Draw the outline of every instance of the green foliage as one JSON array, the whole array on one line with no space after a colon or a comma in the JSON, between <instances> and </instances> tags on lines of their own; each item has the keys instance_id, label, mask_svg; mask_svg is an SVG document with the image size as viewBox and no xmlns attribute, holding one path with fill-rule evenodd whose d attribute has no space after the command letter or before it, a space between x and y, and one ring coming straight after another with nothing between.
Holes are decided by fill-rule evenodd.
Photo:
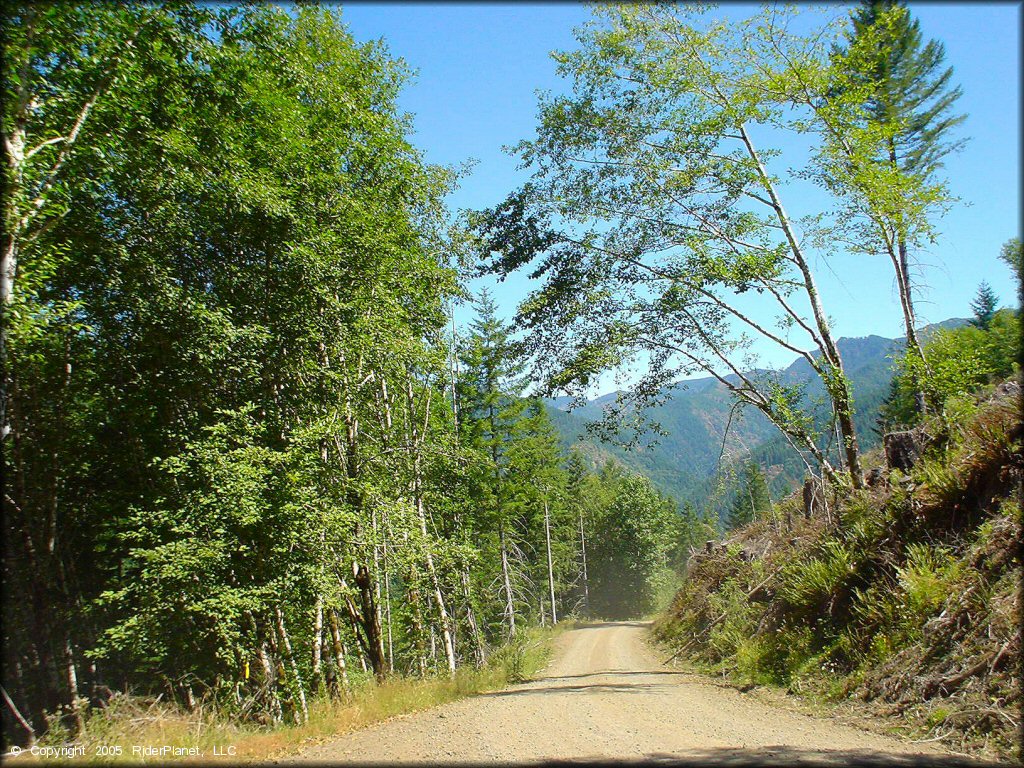
<instances>
[{"instance_id":1,"label":"green foliage","mask_svg":"<svg viewBox=\"0 0 1024 768\"><path fill-rule=\"evenodd\" d=\"M998 308L998 298L987 282L983 281L979 286L975 299L970 304L974 317L971 322L976 327L982 330L988 330Z\"/></svg>"},{"instance_id":2,"label":"green foliage","mask_svg":"<svg viewBox=\"0 0 1024 768\"><path fill-rule=\"evenodd\" d=\"M803 37L788 32L787 9L770 8L737 22L717 20L707 6L625 5L597 6L594 23L578 30L579 49L554 54L560 73L571 80L572 94L542 98L537 138L514 148L533 174L529 183L492 209L473 217L490 271L504 275L531 263L546 282L520 306L519 323L527 331L522 344L545 387L581 396L600 373L639 358L645 362L642 379L602 414L602 435L619 426L644 427L644 408L661 404L667 386L685 374L701 371L715 376L735 398L761 412L811 463L821 465L828 475L836 472L818 445L818 426L797 386L773 377L748 375L755 339L801 355L839 415L851 463L858 463L850 386L809 266L813 249L832 254L835 229L823 223L813 238L797 238L781 200L786 194L776 147L760 147L753 137L828 130L821 116L806 117L806 104L795 94L810 91L812 104L832 86L828 52L822 42L834 29ZM856 465L849 476L855 486L862 482ZM777 314L778 324L757 321Z\"/></svg>"},{"instance_id":3,"label":"green foliage","mask_svg":"<svg viewBox=\"0 0 1024 768\"><path fill-rule=\"evenodd\" d=\"M1015 500L1020 481L1017 397L984 398L952 431L937 413L922 427L930 434L946 435L913 470L911 488L894 474L887 485L839 495L834 512L841 522L839 527L793 518L791 531L752 526L742 533L744 544L755 539L764 556L748 562L727 551L694 560L668 614L657 622L656 631L669 644L680 646L702 667L749 682L780 685L825 699L859 698L898 706L926 730L933 724L930 713L945 708L967 723L960 735L1009 746L1014 735L1009 721L969 719L979 706L1003 710L1017 686L1013 667L993 663L1001 649L1015 642L1021 511Z\"/></svg>"},{"instance_id":4,"label":"green foliage","mask_svg":"<svg viewBox=\"0 0 1024 768\"><path fill-rule=\"evenodd\" d=\"M13 479L5 533L18 555L5 560L5 580L29 600L4 602L5 663L26 670L12 696L40 732L59 708L71 733L81 725L78 694L95 686L133 687L189 702L205 693L229 704L239 717L270 722L306 719L305 693L345 694L366 661L375 677L484 661L488 639L473 631L493 618L475 614L493 574L488 541L496 520L474 510L467 479L492 471L487 452L472 440L474 407L450 374L454 350L444 343L445 307L461 294L449 254L449 222L442 202L455 177L451 170L428 166L406 139L411 126L395 104L407 70L379 44L357 44L330 10L304 6L293 12L267 6L205 7L177 4L149 6L6 6L4 130L26 150L20 166L7 167L4 254L18 256L4 327L5 476ZM561 458L535 412L526 430L535 442L519 456L521 470L551 479ZM536 486L519 503L523 542L537 543ZM562 580L571 582L565 531L555 531ZM487 440L508 441L520 416L511 414ZM459 395L465 395L467 423L455 425ZM459 654L442 639L445 632L460 633ZM508 349L499 348L494 365L508 366Z\"/></svg>"},{"instance_id":5,"label":"green foliage","mask_svg":"<svg viewBox=\"0 0 1024 768\"><path fill-rule=\"evenodd\" d=\"M960 576L960 564L948 549L932 547L922 543L915 543L908 546L906 564L897 570L899 582L906 595L905 602L916 618L927 617L935 614L949 595L954 584Z\"/></svg>"},{"instance_id":6,"label":"green foliage","mask_svg":"<svg viewBox=\"0 0 1024 768\"><path fill-rule=\"evenodd\" d=\"M755 462L748 462L744 467L734 499L728 513L726 524L728 529L734 529L765 516L771 510L771 500L763 472Z\"/></svg>"},{"instance_id":7,"label":"green foliage","mask_svg":"<svg viewBox=\"0 0 1024 768\"><path fill-rule=\"evenodd\" d=\"M822 544L820 553L803 562L797 562L787 567L786 573L780 593L789 604L799 609L811 609L822 605L847 583L855 570L856 557L854 553L840 542L833 540L826 540Z\"/></svg>"},{"instance_id":8,"label":"green foliage","mask_svg":"<svg viewBox=\"0 0 1024 768\"><path fill-rule=\"evenodd\" d=\"M1011 270L1017 282L1018 288L1018 295L1021 299L1021 303L1024 303L1024 249L1022 246L1020 238L1014 237L1005 242L1001 248L999 256L1002 261L1004 261Z\"/></svg>"},{"instance_id":9,"label":"green foliage","mask_svg":"<svg viewBox=\"0 0 1024 768\"><path fill-rule=\"evenodd\" d=\"M642 617L652 610L661 581L666 577L670 551L678 535L676 515L673 505L656 491L647 479L637 475L624 474L612 467L606 467L601 478L613 488L608 505L600 511L592 538L592 571L593 587L591 597L594 614L614 618Z\"/></svg>"},{"instance_id":10,"label":"green foliage","mask_svg":"<svg viewBox=\"0 0 1024 768\"><path fill-rule=\"evenodd\" d=\"M994 379L1009 376L1016 366L1020 341L1020 318L1013 310L998 310L989 320L986 327L969 326L951 330L941 329L935 332L923 349L926 361L908 354L899 360L890 401L883 408L882 416L884 423L911 425L921 419L912 405L917 382L921 382L930 408L941 413L949 407L956 407L955 398L973 393Z\"/></svg>"},{"instance_id":11,"label":"green foliage","mask_svg":"<svg viewBox=\"0 0 1024 768\"><path fill-rule=\"evenodd\" d=\"M907 6L893 0L864 0L852 13L852 24L846 36L848 44L845 61L857 61L860 66L851 73L851 79L863 88L864 105L872 121L885 128L887 142L892 149L891 161L899 165L902 171L927 178L940 166L944 157L960 148L964 142L953 139L954 129L966 119L966 115L953 113L954 108L962 93L961 88L951 86L953 72L951 67L944 67L945 51L942 42L933 39L923 44L919 21L913 18Z\"/></svg>"}]
</instances>

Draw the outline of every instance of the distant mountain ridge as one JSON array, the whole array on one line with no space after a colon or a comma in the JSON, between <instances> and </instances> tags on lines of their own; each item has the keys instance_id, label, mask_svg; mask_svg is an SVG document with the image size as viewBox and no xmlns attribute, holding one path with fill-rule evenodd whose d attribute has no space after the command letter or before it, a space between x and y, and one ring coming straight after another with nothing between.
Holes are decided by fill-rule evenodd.
<instances>
[{"instance_id":1,"label":"distant mountain ridge","mask_svg":"<svg viewBox=\"0 0 1024 768\"><path fill-rule=\"evenodd\" d=\"M734 400L726 388L712 376L677 383L665 404L649 409L646 413L669 434L656 438L643 436L638 446L630 450L601 441L587 432L586 424L601 417L605 406L615 401L616 392L603 395L570 412L571 397L560 397L544 401L564 444L577 450L595 466L612 459L648 476L658 488L679 502L690 501L702 509L714 491L720 455L727 461L751 457L766 469L775 498L792 488L803 477L803 465L773 424L752 407L741 408L734 414L726 437L725 432ZM837 343L853 388L856 411L855 421L862 450L877 445L881 438L874 430L880 408L888 394L892 377L892 360L904 347L904 337L893 339L874 335L839 339ZM795 383L806 382L808 398L821 398L824 394L823 386L806 359L800 357L781 372L783 380ZM936 329L959 327L968 321L957 318L924 327L921 332L924 338Z\"/></svg>"}]
</instances>

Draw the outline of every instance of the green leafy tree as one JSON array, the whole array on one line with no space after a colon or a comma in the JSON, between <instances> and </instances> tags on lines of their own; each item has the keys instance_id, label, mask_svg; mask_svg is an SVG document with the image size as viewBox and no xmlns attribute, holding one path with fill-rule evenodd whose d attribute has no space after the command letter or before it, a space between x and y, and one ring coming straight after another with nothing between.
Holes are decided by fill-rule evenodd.
<instances>
[{"instance_id":1,"label":"green leafy tree","mask_svg":"<svg viewBox=\"0 0 1024 768\"><path fill-rule=\"evenodd\" d=\"M1018 294L1021 298L1021 303L1024 304L1024 249L1019 238L1012 238L1002 245L999 256L1010 268L1017 281L1018 287Z\"/></svg>"},{"instance_id":2,"label":"green leafy tree","mask_svg":"<svg viewBox=\"0 0 1024 768\"><path fill-rule=\"evenodd\" d=\"M971 325L951 330L943 329L936 332L925 346L930 374L924 378L929 407L941 413L951 398L971 394L993 380L1009 376L1016 369L1020 346L1020 319L1017 313L1007 309L995 311L986 328ZM920 415L914 406L915 383L921 371L913 367L922 365L918 358L904 357L899 362L892 386L892 394L882 410L882 423L884 428L913 425L919 421Z\"/></svg>"},{"instance_id":3,"label":"green leafy tree","mask_svg":"<svg viewBox=\"0 0 1024 768\"><path fill-rule=\"evenodd\" d=\"M602 472L602 480L614 483L614 492L608 506L602 513L594 538L592 602L595 614L612 618L640 618L653 610L660 583L667 576L669 552L672 546L676 514L670 502L658 494L647 479L637 475L621 475L615 470Z\"/></svg>"},{"instance_id":4,"label":"green leafy tree","mask_svg":"<svg viewBox=\"0 0 1024 768\"><path fill-rule=\"evenodd\" d=\"M944 66L944 46L934 39L923 44L920 25L903 3L890 0L865 0L854 10L844 44L833 49L833 69L828 87L818 96L805 99L826 126L821 168L825 184L845 189L844 222L851 227L850 240L864 253L885 252L892 263L903 311L908 355L920 357L923 351L917 334L914 301L914 250L927 240L934 240L933 219L955 200L939 175L945 157L961 148L966 141L955 134L967 116L954 111L962 89L952 86L953 68ZM919 395L918 408L925 406Z\"/></svg>"},{"instance_id":5,"label":"green leafy tree","mask_svg":"<svg viewBox=\"0 0 1024 768\"><path fill-rule=\"evenodd\" d=\"M444 205L452 174L426 165L406 140L407 125L394 106L405 72L379 45L357 46L332 12L304 7L294 14L262 6L199 8L188 5L15 9L21 22L6 59L5 138L29 146L18 169L15 217L31 218L3 247L14 247L4 347L7 491L5 582L28 600L4 600L4 670L22 670L3 683L39 733L56 710L77 726L79 694L116 682L160 689L190 705L203 689L230 693L229 702L254 697L248 716L305 718L307 693L329 678L344 687L346 654L360 657L381 677L390 669L392 626L416 617L418 630L394 643L412 659L421 640L455 630L447 605L462 563L469 559L454 531L432 526L431 512L440 510L454 426L438 387L446 378L444 351L437 341L456 276L442 261ZM437 667L453 666L452 643L443 642ZM242 661L254 669L250 680L239 678Z\"/></svg>"},{"instance_id":6,"label":"green leafy tree","mask_svg":"<svg viewBox=\"0 0 1024 768\"><path fill-rule=\"evenodd\" d=\"M699 371L714 376L738 398L764 413L810 461L835 480L841 476L821 451L815 430L778 378L751 379L750 346L756 338L803 357L822 380L841 428L850 484L862 485L851 390L812 268L815 244L831 253L828 232L802 239L784 204L785 186L771 164L778 150L758 147L759 128L806 132L806 127L779 105L810 70L819 80L829 72L828 52L818 43L784 34L785 24L770 11L741 22L715 21L703 7L660 5L599 6L595 23L579 31L580 50L555 54L560 73L572 79L573 95L543 98L537 140L520 144L516 152L536 171L528 184L476 220L492 270L503 275L533 262L546 282L521 305L519 317L537 374L549 389L582 394L601 373L623 365L644 353L647 371L617 412L633 412L663 396L664 387L686 372ZM764 319L776 312L785 331Z\"/></svg>"}]
</instances>

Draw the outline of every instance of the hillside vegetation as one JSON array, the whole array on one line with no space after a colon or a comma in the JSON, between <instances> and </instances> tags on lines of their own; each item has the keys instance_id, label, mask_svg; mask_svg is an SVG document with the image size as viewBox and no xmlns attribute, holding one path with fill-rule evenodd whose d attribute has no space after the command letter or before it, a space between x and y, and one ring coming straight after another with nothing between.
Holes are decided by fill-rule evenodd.
<instances>
[{"instance_id":1,"label":"hillside vegetation","mask_svg":"<svg viewBox=\"0 0 1024 768\"><path fill-rule=\"evenodd\" d=\"M925 43L907 7L874 1L838 15L766 5L738 24L699 4L595 5L573 51L554 52L563 93L541 91L535 136L512 147L530 180L489 209L448 210L466 167L431 164L401 103L412 70L383 40L357 41L334 3L30 3L3 4L2 137L7 156L0 262L0 430L4 532L0 740L12 746L131 743L137 721L273 735L330 732L358 706L384 714L516 679L527 664L526 638L569 617L636 618L665 603L693 546L711 536L725 509L745 558L713 553L697 561L660 632L706 662L761 680L854 695L913 712L920 701L963 699L954 709L922 709L927 724L1004 745L1012 724L1014 539L1021 522L1010 501L1020 473L1013 385L978 399L976 390L1013 374L1020 320L982 283L969 328L925 333L913 309L925 248L940 242L936 222L959 194L938 171L960 144L959 95L938 40ZM685 408L662 411L668 454L643 449L630 468L566 450L539 395L583 396L608 372L634 379L609 416L629 424L683 378L707 376ZM842 342L828 271L858 279L858 306L883 308L895 279L901 309L886 334ZM868 472L878 414L913 455L892 472ZM514 315L475 281L524 275L531 287ZM771 506L806 471L826 494L803 520L792 502ZM888 259L884 281L860 286L861 259ZM700 476L681 511L663 491ZM1000 255L1020 278L1020 240L1012 239ZM792 355L800 361L781 371L764 363Z\"/></svg>"},{"instance_id":2,"label":"hillside vegetation","mask_svg":"<svg viewBox=\"0 0 1024 768\"><path fill-rule=\"evenodd\" d=\"M908 472L880 467L871 486L858 492L830 488L815 515L805 518L802 494L791 495L764 517L738 529L721 545L712 544L690 560L687 579L655 631L681 658L750 684L772 684L832 701L857 700L949 748L1008 756L1015 747L1020 726L1021 511L1019 493L1024 465L1021 459L1020 378L987 388L969 399L957 397L958 414L951 420L949 407L914 429L924 454ZM879 451L868 455L870 466L884 461Z\"/></svg>"}]
</instances>

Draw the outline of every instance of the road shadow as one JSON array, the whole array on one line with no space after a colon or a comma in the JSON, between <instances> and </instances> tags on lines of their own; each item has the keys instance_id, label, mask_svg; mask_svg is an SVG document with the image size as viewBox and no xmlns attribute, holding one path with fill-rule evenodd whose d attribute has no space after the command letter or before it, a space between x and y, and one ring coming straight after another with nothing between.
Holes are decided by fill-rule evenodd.
<instances>
[{"instance_id":1,"label":"road shadow","mask_svg":"<svg viewBox=\"0 0 1024 768\"><path fill-rule=\"evenodd\" d=\"M572 629L588 629L618 627L626 627L647 628L651 626L653 622L649 621L631 620L608 620L606 621L593 621L582 623L577 623Z\"/></svg>"},{"instance_id":2,"label":"road shadow","mask_svg":"<svg viewBox=\"0 0 1024 768\"><path fill-rule=\"evenodd\" d=\"M951 755L880 754L870 750L816 750L779 745L754 749L732 748L717 748L688 751L684 757L661 753L650 753L642 758L622 760L598 760L576 759L536 762L532 765L561 766L668 766L682 768L693 768L697 766L715 766L723 768L741 768L797 766L804 768L834 768L838 766L853 766L860 768L1000 768L1013 764L977 760ZM522 767L531 763L516 763Z\"/></svg>"},{"instance_id":3,"label":"road shadow","mask_svg":"<svg viewBox=\"0 0 1024 768\"><path fill-rule=\"evenodd\" d=\"M556 685L537 687L528 687L477 694L474 698L510 697L523 698L564 693L578 694L583 693L625 693L629 694L654 692L660 689L667 691L675 689L675 685L670 683L593 683L584 685Z\"/></svg>"},{"instance_id":4,"label":"road shadow","mask_svg":"<svg viewBox=\"0 0 1024 768\"><path fill-rule=\"evenodd\" d=\"M838 766L853 766L857 768L1002 768L1020 763L1008 762L1002 763L949 755L880 754L870 750L813 750L781 745L750 749L730 747L687 751L684 756L653 752L636 759L573 759L538 761L444 762L446 768L493 768L497 766L514 766L521 768L545 766L563 768L573 768L577 766L622 766L640 768L652 766L664 766L668 768L697 768L701 766L716 768L782 768L788 766L803 768L834 768ZM438 763L425 757L422 761L388 762L392 766L424 766ZM342 763L347 766L382 766L386 763L360 763ZM305 765L339 765L325 762Z\"/></svg>"},{"instance_id":5,"label":"road shadow","mask_svg":"<svg viewBox=\"0 0 1024 768\"><path fill-rule=\"evenodd\" d=\"M590 673L540 677L514 688L476 694L472 698L524 697L564 693L602 693L607 692L638 693L672 689L679 683L671 677L684 675L688 673L675 671L653 672L631 671L606 671ZM558 684L558 681L566 681L599 678L605 677L638 677L655 678L647 682L597 682L585 684ZM658 682L659 678L666 682Z\"/></svg>"},{"instance_id":6,"label":"road shadow","mask_svg":"<svg viewBox=\"0 0 1024 768\"><path fill-rule=\"evenodd\" d=\"M542 676L535 678L531 682L540 682L565 679L580 679L610 676L622 677L639 676L679 676L702 679L697 675L691 672L672 670L651 670L647 671L639 670L624 671L612 670L577 674Z\"/></svg>"}]
</instances>

